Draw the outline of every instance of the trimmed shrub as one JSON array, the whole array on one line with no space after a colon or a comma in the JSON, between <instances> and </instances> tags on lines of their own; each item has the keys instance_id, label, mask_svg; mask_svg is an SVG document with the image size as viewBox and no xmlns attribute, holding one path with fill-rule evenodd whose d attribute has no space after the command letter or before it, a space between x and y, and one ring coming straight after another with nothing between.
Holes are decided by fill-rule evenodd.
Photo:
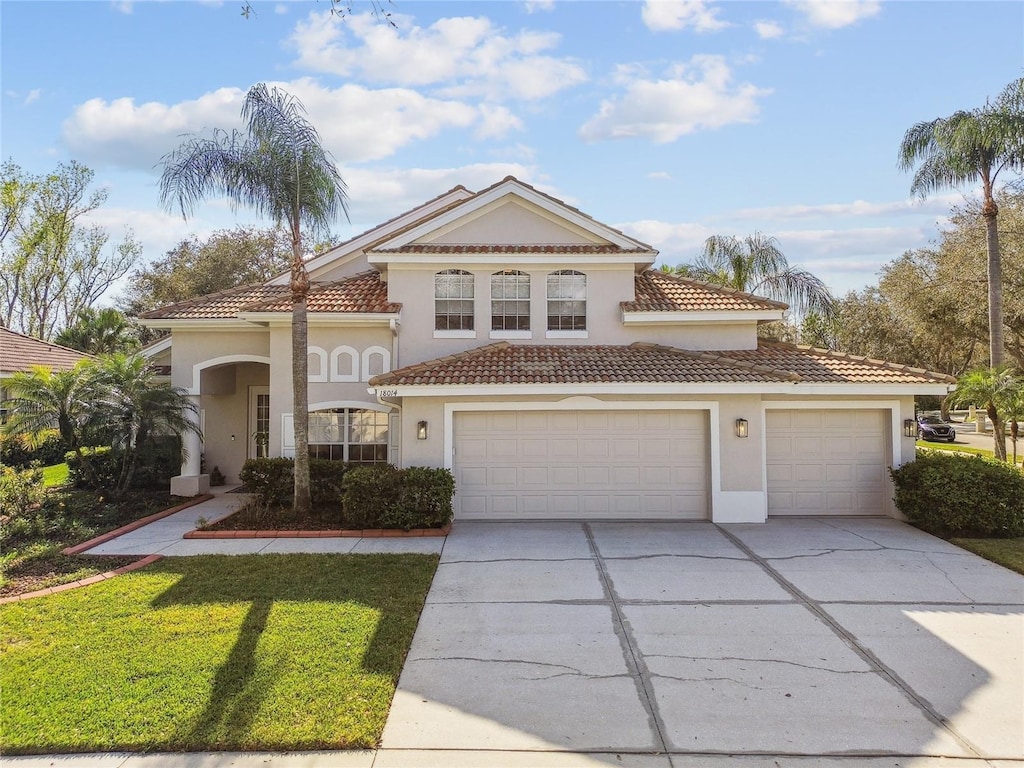
<instances>
[{"instance_id":1,"label":"trimmed shrub","mask_svg":"<svg viewBox=\"0 0 1024 768\"><path fill-rule=\"evenodd\" d=\"M182 459L182 442L180 437L175 435L162 435L151 438L152 441L138 451L136 467L130 487L137 489L160 489L168 486L171 478L180 474Z\"/></svg>"},{"instance_id":2,"label":"trimmed shrub","mask_svg":"<svg viewBox=\"0 0 1024 768\"><path fill-rule=\"evenodd\" d=\"M22 434L8 434L0 433L0 463L5 466L19 468L25 468L36 462L44 466L58 464L64 461L64 456L68 448L57 429L52 429L40 434L34 446L28 435Z\"/></svg>"},{"instance_id":3,"label":"trimmed shrub","mask_svg":"<svg viewBox=\"0 0 1024 768\"><path fill-rule=\"evenodd\" d=\"M269 508L289 507L293 497L294 475L294 460L290 458L260 458L246 460L240 473L240 478L249 493L254 494L258 503ZM310 459L311 503L316 508L341 510L343 487L343 477L351 465L324 459Z\"/></svg>"},{"instance_id":4,"label":"trimmed shrub","mask_svg":"<svg viewBox=\"0 0 1024 768\"><path fill-rule=\"evenodd\" d=\"M344 494L343 507L345 524L354 528L398 528L403 529L440 527L448 524L452 517L452 501L455 485L451 472L444 469L415 467L399 470L390 465L372 465L352 468L344 477Z\"/></svg>"},{"instance_id":5,"label":"trimmed shrub","mask_svg":"<svg viewBox=\"0 0 1024 768\"><path fill-rule=\"evenodd\" d=\"M1012 465L979 456L968 456L939 451L919 451L916 460L890 472L894 481L896 505L910 521L929 531L945 536L1024 537L1024 474Z\"/></svg>"},{"instance_id":6,"label":"trimmed shrub","mask_svg":"<svg viewBox=\"0 0 1024 768\"><path fill-rule=\"evenodd\" d=\"M81 460L74 451L70 451L64 456L69 468L69 480L74 487L79 489L102 490L113 489L116 485L120 470L120 453L113 451L109 446L87 447L81 450ZM90 475L85 466L88 465L96 479L95 484L90 481Z\"/></svg>"},{"instance_id":7,"label":"trimmed shrub","mask_svg":"<svg viewBox=\"0 0 1024 768\"><path fill-rule=\"evenodd\" d=\"M343 478L343 518L345 526L356 529L385 527L382 520L400 517L398 510L401 498L400 485L400 471L390 464L354 466Z\"/></svg>"},{"instance_id":8,"label":"trimmed shrub","mask_svg":"<svg viewBox=\"0 0 1024 768\"><path fill-rule=\"evenodd\" d=\"M310 459L311 490L311 502L314 508L335 511L340 515L342 507L344 477L354 465L346 463L324 459ZM291 498L291 488L290 490L289 499Z\"/></svg>"}]
</instances>

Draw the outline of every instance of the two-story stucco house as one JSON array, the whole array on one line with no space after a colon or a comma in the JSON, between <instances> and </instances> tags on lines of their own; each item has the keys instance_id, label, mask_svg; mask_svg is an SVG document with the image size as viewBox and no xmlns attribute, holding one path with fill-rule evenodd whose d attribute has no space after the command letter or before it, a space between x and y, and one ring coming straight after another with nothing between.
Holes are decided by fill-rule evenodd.
<instances>
[{"instance_id":1,"label":"two-story stucco house","mask_svg":"<svg viewBox=\"0 0 1024 768\"><path fill-rule=\"evenodd\" d=\"M757 325L783 317L784 304L651 270L657 251L512 177L477 193L458 187L308 261L310 453L337 460L450 467L456 476L455 519L663 518L761 523L768 515L821 514L852 515L894 514L887 468L913 458L915 438L905 435L904 422L914 417L914 394L945 394L951 379L919 369L757 339ZM198 400L205 442L193 444L174 492L195 494L206 487L199 456L234 480L247 457L294 453L288 274L262 285L239 288L150 312L144 323L171 331L172 381Z\"/></svg>"}]
</instances>

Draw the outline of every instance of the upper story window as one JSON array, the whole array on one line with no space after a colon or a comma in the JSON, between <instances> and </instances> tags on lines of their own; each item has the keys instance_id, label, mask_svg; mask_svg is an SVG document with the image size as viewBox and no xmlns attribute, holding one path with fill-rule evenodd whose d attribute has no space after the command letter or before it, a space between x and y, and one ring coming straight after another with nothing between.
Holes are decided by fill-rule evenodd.
<instances>
[{"instance_id":1,"label":"upper story window","mask_svg":"<svg viewBox=\"0 0 1024 768\"><path fill-rule=\"evenodd\" d=\"M450 269L435 274L435 330L474 330L474 275L464 270Z\"/></svg>"},{"instance_id":2,"label":"upper story window","mask_svg":"<svg viewBox=\"0 0 1024 768\"><path fill-rule=\"evenodd\" d=\"M530 327L530 276L526 273L514 270L507 270L491 274L491 331L528 331Z\"/></svg>"},{"instance_id":3,"label":"upper story window","mask_svg":"<svg viewBox=\"0 0 1024 768\"><path fill-rule=\"evenodd\" d=\"M586 331L586 274L573 270L560 270L547 275L547 329L553 331Z\"/></svg>"}]
</instances>

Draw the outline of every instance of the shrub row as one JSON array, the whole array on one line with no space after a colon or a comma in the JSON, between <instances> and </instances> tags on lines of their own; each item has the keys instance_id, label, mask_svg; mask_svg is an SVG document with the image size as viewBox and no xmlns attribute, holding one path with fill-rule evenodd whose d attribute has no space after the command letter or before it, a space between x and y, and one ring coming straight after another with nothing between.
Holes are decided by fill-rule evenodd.
<instances>
[{"instance_id":1,"label":"shrub row","mask_svg":"<svg viewBox=\"0 0 1024 768\"><path fill-rule=\"evenodd\" d=\"M932 532L945 536L1024 537L1024 474L1013 465L979 456L968 456L939 451L920 450L915 461L891 471L895 487L895 501L898 508L912 522Z\"/></svg>"},{"instance_id":2,"label":"shrub row","mask_svg":"<svg viewBox=\"0 0 1024 768\"><path fill-rule=\"evenodd\" d=\"M0 432L0 463L8 467L25 468L36 462L43 466L58 464L64 461L64 457L68 447L61 437L57 429L42 432L34 442L28 435L15 433L9 434Z\"/></svg>"},{"instance_id":3,"label":"shrub row","mask_svg":"<svg viewBox=\"0 0 1024 768\"><path fill-rule=\"evenodd\" d=\"M75 488L106 491L116 488L124 456L123 452L109 447L82 448L81 460L73 450L63 457L69 467L69 479ZM180 474L181 462L181 438L171 436L155 438L155 442L139 450L131 485L132 489L158 489L167 487L172 477ZM87 463L92 470L91 475L97 479L95 483L90 482L90 472L82 465Z\"/></svg>"},{"instance_id":4,"label":"shrub row","mask_svg":"<svg viewBox=\"0 0 1024 768\"><path fill-rule=\"evenodd\" d=\"M394 528L401 529L441 527L451 522L454 478L449 470L420 467L413 467L400 470L389 464L365 465L348 464L313 458L310 463L312 505L321 512L340 513L341 524L348 528ZM293 498L294 464L292 458L247 459L240 474L247 492L254 494L258 504L276 508L287 507Z\"/></svg>"}]
</instances>

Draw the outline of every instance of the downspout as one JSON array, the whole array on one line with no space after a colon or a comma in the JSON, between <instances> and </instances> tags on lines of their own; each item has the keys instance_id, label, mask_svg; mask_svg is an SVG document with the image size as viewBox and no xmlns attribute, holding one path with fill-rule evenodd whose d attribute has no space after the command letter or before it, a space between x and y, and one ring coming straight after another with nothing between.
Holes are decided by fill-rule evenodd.
<instances>
[{"instance_id":1,"label":"downspout","mask_svg":"<svg viewBox=\"0 0 1024 768\"><path fill-rule=\"evenodd\" d=\"M399 359L398 327L399 323L397 318L391 318L389 321L389 327L393 336L392 347L392 370L400 368Z\"/></svg>"}]
</instances>

